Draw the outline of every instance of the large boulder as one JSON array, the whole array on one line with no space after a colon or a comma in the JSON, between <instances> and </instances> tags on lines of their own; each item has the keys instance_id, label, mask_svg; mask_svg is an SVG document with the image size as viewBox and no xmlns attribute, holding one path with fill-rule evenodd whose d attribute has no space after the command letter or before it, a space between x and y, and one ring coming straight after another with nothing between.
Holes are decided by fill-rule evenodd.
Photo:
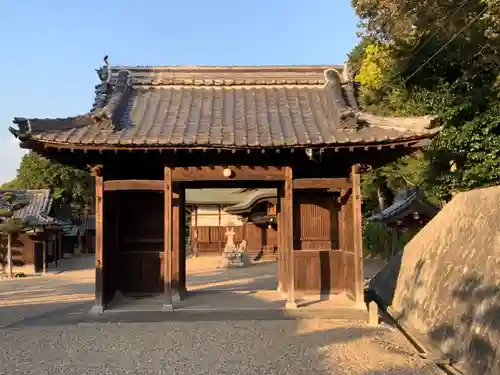
<instances>
[{"instance_id":1,"label":"large boulder","mask_svg":"<svg viewBox=\"0 0 500 375\"><path fill-rule=\"evenodd\" d=\"M385 276L378 279L386 281L371 285L381 300L389 302L388 312L418 341L429 350L450 359L457 369L467 375L500 375L500 186L457 194L407 245L403 253L399 270L397 259ZM397 275L397 283L387 281Z\"/></svg>"}]
</instances>

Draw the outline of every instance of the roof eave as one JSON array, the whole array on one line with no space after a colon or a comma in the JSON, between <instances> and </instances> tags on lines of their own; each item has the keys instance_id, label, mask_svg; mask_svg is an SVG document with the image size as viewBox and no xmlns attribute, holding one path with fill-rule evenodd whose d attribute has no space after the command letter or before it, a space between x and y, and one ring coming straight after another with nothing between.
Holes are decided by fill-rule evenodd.
<instances>
[{"instance_id":1,"label":"roof eave","mask_svg":"<svg viewBox=\"0 0 500 375\"><path fill-rule=\"evenodd\" d=\"M111 144L109 143L80 143L60 142L51 140L47 140L33 136L25 137L20 144L21 148L32 149L37 145L43 148L68 149L77 150L77 149L88 150L115 150L124 149L128 151L131 149L142 150L191 150L244 150L281 149L285 150L315 148L313 149L364 148L372 148L402 146L407 146L420 148L426 146L438 132L429 133L394 139L372 140L367 141L363 140L352 142L338 142L315 144L294 144L272 145L233 145L199 144L144 144L122 143Z\"/></svg>"},{"instance_id":2,"label":"roof eave","mask_svg":"<svg viewBox=\"0 0 500 375\"><path fill-rule=\"evenodd\" d=\"M236 205L231 206L224 209L225 212L232 214L241 214L246 213L252 210L255 206L257 204L261 202L268 201L277 197L277 193L265 192L259 192L254 194L247 198L247 200Z\"/></svg>"},{"instance_id":3,"label":"roof eave","mask_svg":"<svg viewBox=\"0 0 500 375\"><path fill-rule=\"evenodd\" d=\"M415 212L431 217L435 216L440 210L438 207L426 201L422 195L417 192L412 194L403 201L393 203L393 204L380 212L370 217L368 220L372 221L389 222L397 221Z\"/></svg>"}]
</instances>

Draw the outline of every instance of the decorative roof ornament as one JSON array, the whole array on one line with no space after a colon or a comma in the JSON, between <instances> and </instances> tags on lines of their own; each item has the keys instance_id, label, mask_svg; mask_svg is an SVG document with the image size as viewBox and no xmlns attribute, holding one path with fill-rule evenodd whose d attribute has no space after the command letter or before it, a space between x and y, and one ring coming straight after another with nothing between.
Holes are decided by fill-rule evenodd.
<instances>
[{"instance_id":1,"label":"decorative roof ornament","mask_svg":"<svg viewBox=\"0 0 500 375\"><path fill-rule=\"evenodd\" d=\"M99 69L95 69L102 83L109 83L110 77L110 69L108 59L108 55L107 55L103 57L104 64Z\"/></svg>"},{"instance_id":2,"label":"decorative roof ornament","mask_svg":"<svg viewBox=\"0 0 500 375\"><path fill-rule=\"evenodd\" d=\"M130 82L131 74L129 70L123 69L119 71L114 80L114 85L111 81L112 76L111 69L108 60L107 54L104 58L104 63L99 69L95 69L101 82L101 83L95 86L96 99L93 107L91 111L90 117L94 123L98 123L102 130L116 130L116 123L120 122L116 117L116 111L121 108L123 98L130 88Z\"/></svg>"},{"instance_id":3,"label":"decorative roof ornament","mask_svg":"<svg viewBox=\"0 0 500 375\"><path fill-rule=\"evenodd\" d=\"M32 129L31 124L29 119L19 117L15 117L17 118L14 118L14 123L18 124L18 129L16 129L11 126L9 126L9 131L17 138L22 141L23 140L29 138L32 133Z\"/></svg>"},{"instance_id":4,"label":"decorative roof ornament","mask_svg":"<svg viewBox=\"0 0 500 375\"><path fill-rule=\"evenodd\" d=\"M95 86L95 100L94 104L92 108L92 112L105 106L109 97L111 93L112 89L110 82L111 76L111 71L110 66L108 62L108 55L106 55L103 60L104 60L104 64L99 69L95 69L101 82L101 83Z\"/></svg>"},{"instance_id":5,"label":"decorative roof ornament","mask_svg":"<svg viewBox=\"0 0 500 375\"><path fill-rule=\"evenodd\" d=\"M126 95L130 89L131 75L130 71L126 70L120 70L117 74L113 86L109 81L102 84L107 86L104 94L105 100L99 105L103 105L93 109L91 116L92 120L100 125L101 129L116 130L117 126L120 121L119 113L123 106Z\"/></svg>"},{"instance_id":6,"label":"decorative roof ornament","mask_svg":"<svg viewBox=\"0 0 500 375\"><path fill-rule=\"evenodd\" d=\"M348 61L346 61L343 66L342 75L342 81L345 83L349 82L353 82L354 78L354 74L352 74Z\"/></svg>"},{"instance_id":7,"label":"decorative roof ornament","mask_svg":"<svg viewBox=\"0 0 500 375\"><path fill-rule=\"evenodd\" d=\"M354 75L350 69L349 63L346 61L343 68L342 73L342 86L344 90L348 104L357 111L361 110L360 109L357 98L357 94L354 79Z\"/></svg>"},{"instance_id":8,"label":"decorative roof ornament","mask_svg":"<svg viewBox=\"0 0 500 375\"><path fill-rule=\"evenodd\" d=\"M349 94L345 95L344 93L345 85L350 86L349 82L342 82L341 75L335 68L325 70L324 74L326 82L325 85L325 89L330 91L333 95L333 99L340 117L340 119L344 126L344 130L351 130L355 131L359 129L362 123L359 119L359 111L357 107L351 103L352 99Z\"/></svg>"}]
</instances>

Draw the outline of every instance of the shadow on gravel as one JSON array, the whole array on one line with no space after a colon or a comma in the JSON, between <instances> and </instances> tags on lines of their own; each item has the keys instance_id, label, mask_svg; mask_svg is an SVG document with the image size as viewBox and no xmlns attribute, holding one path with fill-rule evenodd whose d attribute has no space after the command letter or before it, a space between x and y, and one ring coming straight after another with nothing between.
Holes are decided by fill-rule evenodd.
<instances>
[{"instance_id":1,"label":"shadow on gravel","mask_svg":"<svg viewBox=\"0 0 500 375\"><path fill-rule=\"evenodd\" d=\"M232 283L226 287L235 291L221 291L213 284L215 275L193 275L193 281L199 276L198 284L207 283L206 287L192 294L195 299L198 292L212 299L215 306L222 305L221 297L225 294L233 294L232 306L249 306L257 304L259 309L199 311L179 310L173 312L147 311L109 312L96 317L88 315L93 301L72 301L43 304L0 307L0 318L3 309L9 309L9 315L25 317L3 326L0 330L8 340L19 336L19 341L0 346L0 363L2 356L8 357L11 366L15 364L15 356L9 354L11 350L20 350L24 353L36 352L43 362L32 361L30 365L39 367L41 372L52 370L49 359L55 353L73 366L77 374L85 371L98 354L124 363L130 359L137 373L159 373L137 365L138 353L126 351L135 346L146 352L150 363L157 363L165 357L174 358L189 349L201 360L207 361L205 349L195 347L188 341L178 345L173 343L183 336L190 336L194 330L201 331L210 340L221 340L233 349L235 358L224 361L231 369L228 374L240 374L279 373L286 368L298 370L309 368L307 373L313 375L326 375L353 370L347 373L362 373L363 363L356 360L342 357L342 352L347 345L362 353L369 347L375 352L401 359L413 355L408 350L391 344L386 337L388 329L367 327L363 323L349 324L338 321L315 325L307 316L301 315L301 310L289 311L274 308L276 303L257 298L258 293L237 293L247 289L258 289L272 282L271 277L265 273L249 282L250 274L243 272L239 276L233 275ZM387 359L380 361L380 365L390 369L366 372L362 375L403 374L428 374L417 369L404 369ZM275 361L252 368L241 369L238 361L244 361L245 357L259 357L264 353ZM81 347L81 352L65 354L69 344L65 341L62 347L56 342L61 335L75 338L76 346ZM242 336L248 346L242 354L232 342L234 333L235 340ZM342 313L336 319L356 320L355 314L349 309L338 309ZM123 364L105 364L97 373L106 372L105 368L123 370ZM65 295L73 293L68 285L60 285L58 293ZM203 368L199 373L213 374L213 369ZM217 272L216 279L223 279L229 275ZM171 337L174 330L183 332L179 337ZM167 347L176 347L171 355L167 354ZM176 368L169 364L169 373L176 373ZM4 365L6 370L8 363L4 361L0 366L0 374ZM124 345L123 349L116 351L116 345ZM264 343L272 343L271 348L263 347ZM338 351L339 360L332 360ZM25 309L32 310L32 314L27 314ZM230 335L223 330L231 329ZM15 368L22 371L22 365ZM250 344L255 339L258 344ZM316 316L321 318L319 311Z\"/></svg>"},{"instance_id":2,"label":"shadow on gravel","mask_svg":"<svg viewBox=\"0 0 500 375\"><path fill-rule=\"evenodd\" d=\"M224 289L231 288L234 283L240 284L239 287L242 290L275 290L277 286L277 262L264 262L260 263L255 263L249 267L245 268L215 269L211 269L205 272L188 272L187 277L187 286L188 290L194 290L201 289L205 290L214 289ZM244 280L247 282L242 282Z\"/></svg>"},{"instance_id":3,"label":"shadow on gravel","mask_svg":"<svg viewBox=\"0 0 500 375\"><path fill-rule=\"evenodd\" d=\"M0 307L0 317L9 314L15 316L9 320L3 319L8 323L0 324L0 330L4 329L21 328L31 326L56 326L72 324L73 325L84 320L93 303L89 301L76 301L72 302L57 303L43 304L38 304L35 306L31 306L32 312L21 311L30 308L30 306L22 306ZM36 311L43 310L43 312Z\"/></svg>"}]
</instances>

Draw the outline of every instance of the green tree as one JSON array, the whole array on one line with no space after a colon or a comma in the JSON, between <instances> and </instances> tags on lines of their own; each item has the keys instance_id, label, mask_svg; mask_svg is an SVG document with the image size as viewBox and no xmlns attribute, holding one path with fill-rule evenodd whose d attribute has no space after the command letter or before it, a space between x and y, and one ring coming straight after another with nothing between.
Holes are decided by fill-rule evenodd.
<instances>
[{"instance_id":1,"label":"green tree","mask_svg":"<svg viewBox=\"0 0 500 375\"><path fill-rule=\"evenodd\" d=\"M54 200L54 210L58 216L70 218L85 213L91 205L93 196L93 180L89 172L80 170L51 161L41 156L35 152L30 152L22 158L15 180L8 183L11 188L24 189L50 189Z\"/></svg>"},{"instance_id":2,"label":"green tree","mask_svg":"<svg viewBox=\"0 0 500 375\"><path fill-rule=\"evenodd\" d=\"M15 179L8 182L4 183L0 186L0 189L7 190L12 189L16 189L17 185L17 181Z\"/></svg>"},{"instance_id":3,"label":"green tree","mask_svg":"<svg viewBox=\"0 0 500 375\"><path fill-rule=\"evenodd\" d=\"M0 201L0 234L1 234L7 237L7 275L12 278L12 242L15 237L26 229L30 224L30 218L22 219L14 217L14 213L29 204L29 200L20 196L20 194L12 191L7 191L2 194Z\"/></svg>"},{"instance_id":4,"label":"green tree","mask_svg":"<svg viewBox=\"0 0 500 375\"><path fill-rule=\"evenodd\" d=\"M373 209L377 206L376 193L386 187L395 189L405 187L415 183L424 188L431 198L447 201L454 191L497 184L500 173L500 98L499 84L500 60L500 0L431 0L401 2L397 0L352 0L353 7L361 20L362 41L353 51L350 57L358 72L356 79L366 87L360 91L362 105L369 111L386 115L407 116L432 114L437 116L437 124L444 128L422 155L405 158L393 164L374 171L365 178L364 193L369 199L368 208Z\"/></svg>"},{"instance_id":5,"label":"green tree","mask_svg":"<svg viewBox=\"0 0 500 375\"><path fill-rule=\"evenodd\" d=\"M411 186L420 186L434 203L446 202L458 191L498 184L500 173L500 71L500 0L430 0L402 2L398 0L352 0L352 4L360 20L360 43L353 49L349 59L356 74L355 80L364 86L359 91L361 107L366 111L389 116L437 115L436 125L444 127L424 151L403 158L363 176L364 209L367 216L391 203L396 191ZM380 251L385 233L375 225L366 225L365 232L366 246L371 250Z\"/></svg>"}]
</instances>

